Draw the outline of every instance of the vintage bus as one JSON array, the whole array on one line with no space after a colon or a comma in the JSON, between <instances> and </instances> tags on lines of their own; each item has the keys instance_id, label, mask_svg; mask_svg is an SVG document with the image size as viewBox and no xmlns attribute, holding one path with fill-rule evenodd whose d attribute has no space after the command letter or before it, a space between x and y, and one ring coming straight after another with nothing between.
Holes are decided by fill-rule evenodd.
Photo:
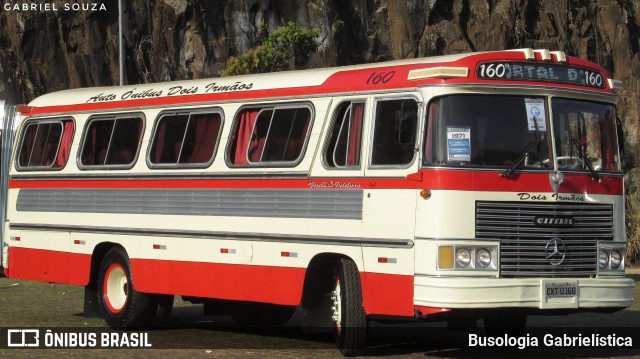
<instances>
[{"instance_id":1,"label":"vintage bus","mask_svg":"<svg viewBox=\"0 0 640 359\"><path fill-rule=\"evenodd\" d=\"M3 261L7 277L85 286L85 313L98 310L112 328L137 328L170 311L175 294L204 305L206 310L227 312L240 322L285 322L299 307L305 329L331 328L344 355L352 355L365 346L368 321L377 318L451 320L466 317L484 319L488 329L506 325L524 328L528 314L619 310L632 304L633 280L625 277L624 197L614 91L622 87L601 66L557 51L524 49L421 58L356 66L119 87L75 89L45 95L18 109L22 116L9 169L7 217L4 227Z\"/></svg>"}]
</instances>

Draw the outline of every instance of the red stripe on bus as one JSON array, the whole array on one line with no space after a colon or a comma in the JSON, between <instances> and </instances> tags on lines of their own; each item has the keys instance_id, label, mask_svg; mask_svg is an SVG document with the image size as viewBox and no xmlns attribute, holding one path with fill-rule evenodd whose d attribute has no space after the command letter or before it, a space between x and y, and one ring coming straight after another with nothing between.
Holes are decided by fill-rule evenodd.
<instances>
[{"instance_id":1,"label":"red stripe on bus","mask_svg":"<svg viewBox=\"0 0 640 359\"><path fill-rule=\"evenodd\" d=\"M262 302L285 305L296 305L300 303L306 269L300 268L248 265L143 259L131 259L134 287L142 292L170 294L199 297Z\"/></svg>"},{"instance_id":2,"label":"red stripe on bus","mask_svg":"<svg viewBox=\"0 0 640 359\"><path fill-rule=\"evenodd\" d=\"M90 271L91 259L91 255L58 251L27 248L9 247L7 268L10 268L5 274L11 278L40 281L84 286L88 284Z\"/></svg>"},{"instance_id":3,"label":"red stripe on bus","mask_svg":"<svg viewBox=\"0 0 640 359\"><path fill-rule=\"evenodd\" d=\"M501 172L475 171L441 170L423 170L423 184L425 188L435 190L487 191L506 192L553 192L550 182L549 173L524 173L514 172L510 178L501 177ZM558 193L592 194L623 195L623 178L619 176L612 176L600 175L601 182L595 182L589 174L571 174L565 173L563 181L559 189Z\"/></svg>"},{"instance_id":4,"label":"red stripe on bus","mask_svg":"<svg viewBox=\"0 0 640 359\"><path fill-rule=\"evenodd\" d=\"M410 275L401 275L367 272L361 272L361 280L363 284L363 302L366 314L371 314L397 316L414 316L414 311L413 297L414 291L414 277Z\"/></svg>"},{"instance_id":5,"label":"red stripe on bus","mask_svg":"<svg viewBox=\"0 0 640 359\"><path fill-rule=\"evenodd\" d=\"M406 178L350 178L258 179L233 179L229 178L211 179L107 179L66 178L59 180L10 179L8 188L127 188L201 188L245 189L258 188L281 189L285 188L300 189L312 188L317 190L330 189L414 189L513 192L553 192L548 173L515 173L509 178L500 177L500 172L452 170L443 169L429 169L421 171L421 176L411 175ZM561 193L622 195L623 191L623 180L621 176L611 176L601 175L601 182L594 181L589 174L565 174L565 178L559 189Z\"/></svg>"},{"instance_id":6,"label":"red stripe on bus","mask_svg":"<svg viewBox=\"0 0 640 359\"><path fill-rule=\"evenodd\" d=\"M142 292L261 302L285 305L298 305L301 299L306 268L301 268L213 263L142 259L130 259L135 289ZM89 282L91 255L38 249L9 247L9 259L5 273L9 278L31 280L85 286ZM360 277L363 284L363 301L367 314L413 316L413 276L362 272Z\"/></svg>"}]
</instances>

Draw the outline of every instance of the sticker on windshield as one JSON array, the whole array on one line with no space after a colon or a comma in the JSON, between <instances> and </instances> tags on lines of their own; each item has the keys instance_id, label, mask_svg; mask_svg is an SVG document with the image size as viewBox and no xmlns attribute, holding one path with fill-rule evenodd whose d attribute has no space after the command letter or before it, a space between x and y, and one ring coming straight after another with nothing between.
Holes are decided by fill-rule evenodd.
<instances>
[{"instance_id":1,"label":"sticker on windshield","mask_svg":"<svg viewBox=\"0 0 640 359\"><path fill-rule=\"evenodd\" d=\"M543 99L525 99L525 105L527 114L528 122L528 127L529 131L536 131L536 123L537 125L537 130L540 131L546 132L546 114Z\"/></svg>"},{"instance_id":2,"label":"sticker on windshield","mask_svg":"<svg viewBox=\"0 0 640 359\"><path fill-rule=\"evenodd\" d=\"M447 145L448 161L470 162L471 156L470 133L470 127L447 127Z\"/></svg>"}]
</instances>

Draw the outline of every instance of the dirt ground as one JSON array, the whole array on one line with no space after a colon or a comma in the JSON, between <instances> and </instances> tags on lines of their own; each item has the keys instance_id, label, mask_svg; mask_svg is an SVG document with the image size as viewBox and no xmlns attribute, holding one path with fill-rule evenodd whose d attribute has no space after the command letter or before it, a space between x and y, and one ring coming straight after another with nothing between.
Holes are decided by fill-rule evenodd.
<instances>
[{"instance_id":1,"label":"dirt ground","mask_svg":"<svg viewBox=\"0 0 640 359\"><path fill-rule=\"evenodd\" d=\"M266 328L240 328L228 317L205 317L201 306L192 305L177 298L169 327L149 330L149 338L153 348L134 349L7 349L7 330L13 328L38 328L43 334L46 330L74 332L110 332L102 319L83 317L83 288L63 285L16 280L0 277L0 358L50 358L54 357L131 358L221 358L267 357L272 358L336 358L341 357L334 346L332 337L325 335L304 335L300 332L298 315L282 329ZM531 349L506 351L469 348L465 344L470 332L482 333L482 328L459 332L447 331L446 325L429 323L372 323L370 334L370 348L364 356L382 356L416 358L470 357L511 357L515 356L536 357L640 357L640 349L600 348L595 350L575 349L545 350ZM583 313L558 316L530 316L528 326L540 331L560 327L578 330L612 332L620 336L637 331L635 348L640 348L640 306L637 299L631 307L615 313ZM637 282L633 297L640 298L640 267L630 267L626 273Z\"/></svg>"}]
</instances>

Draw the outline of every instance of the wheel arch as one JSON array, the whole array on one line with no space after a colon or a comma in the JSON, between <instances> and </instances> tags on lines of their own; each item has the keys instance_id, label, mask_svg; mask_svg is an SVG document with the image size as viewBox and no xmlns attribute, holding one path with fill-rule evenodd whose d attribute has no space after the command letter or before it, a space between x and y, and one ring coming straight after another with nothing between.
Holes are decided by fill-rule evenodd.
<instances>
[{"instance_id":1,"label":"wheel arch","mask_svg":"<svg viewBox=\"0 0 640 359\"><path fill-rule=\"evenodd\" d=\"M119 244L112 242L102 242L94 247L91 257L89 272L89 280L85 287L84 295L83 316L88 318L97 317L102 317L98 304L98 287L99 266L106 253L112 248L116 246L120 246Z\"/></svg>"},{"instance_id":2,"label":"wheel arch","mask_svg":"<svg viewBox=\"0 0 640 359\"><path fill-rule=\"evenodd\" d=\"M91 256L90 273L89 282L87 286L93 289L97 288L98 275L99 269L100 264L106 253L112 248L116 246L120 246L119 244L112 242L102 242L95 246Z\"/></svg>"},{"instance_id":3,"label":"wheel arch","mask_svg":"<svg viewBox=\"0 0 640 359\"><path fill-rule=\"evenodd\" d=\"M333 272L337 262L342 258L346 258L355 262L352 258L344 254L338 253L321 253L314 256L308 264L304 279L301 303L303 308L313 308L317 306L321 300L323 295L332 289Z\"/></svg>"}]
</instances>

